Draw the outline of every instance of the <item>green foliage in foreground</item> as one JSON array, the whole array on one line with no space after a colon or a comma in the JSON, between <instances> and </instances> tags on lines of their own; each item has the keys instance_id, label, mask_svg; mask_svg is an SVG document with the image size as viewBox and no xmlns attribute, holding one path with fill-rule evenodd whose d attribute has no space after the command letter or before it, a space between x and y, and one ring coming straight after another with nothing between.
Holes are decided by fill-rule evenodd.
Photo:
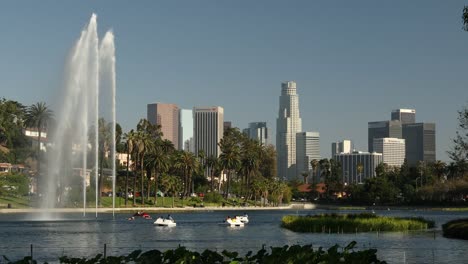
<instances>
[{"instance_id":1,"label":"green foliage in foreground","mask_svg":"<svg viewBox=\"0 0 468 264\"><path fill-rule=\"evenodd\" d=\"M337 214L327 214L308 216L296 216L290 215L282 217L282 227L289 229L296 232L319 232L348 233L359 232L382 231L397 231L420 230L426 229L434 227L434 222L420 218L406 218L386 217L365 213L359 214L345 214L341 215Z\"/></svg>"},{"instance_id":2,"label":"green foliage in foreground","mask_svg":"<svg viewBox=\"0 0 468 264\"><path fill-rule=\"evenodd\" d=\"M451 238L455 238L468 240L468 218L464 218L466 219L459 219L450 221L442 225L443 232L443 236L446 237Z\"/></svg>"},{"instance_id":3,"label":"green foliage in foreground","mask_svg":"<svg viewBox=\"0 0 468 264\"><path fill-rule=\"evenodd\" d=\"M107 263L180 263L188 264L221 263L231 264L252 263L298 263L302 264L325 263L349 263L353 264L370 263L387 263L377 259L376 253L377 249L369 249L358 251L352 250L357 243L353 241L349 245L342 249L337 245L333 246L327 250L321 248L314 250L311 245L307 245L303 246L299 245L278 247L271 247L271 252L263 248L254 254L250 250L246 255L241 256L236 252L230 252L225 250L220 253L213 251L207 249L201 253L188 250L184 247L180 247L176 249L163 252L156 250L151 250L143 253L139 250L134 251L126 256L109 256L105 258L101 253L91 259L62 257L59 259L60 263L74 264ZM22 260L15 262L10 262L4 257L8 263L38 263L35 261L31 261L31 257L26 257Z\"/></svg>"}]
</instances>

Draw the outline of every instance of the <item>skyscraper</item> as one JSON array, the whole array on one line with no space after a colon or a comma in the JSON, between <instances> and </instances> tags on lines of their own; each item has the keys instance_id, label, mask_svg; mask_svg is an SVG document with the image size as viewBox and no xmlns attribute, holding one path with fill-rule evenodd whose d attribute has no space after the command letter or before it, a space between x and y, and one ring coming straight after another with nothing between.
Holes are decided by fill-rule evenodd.
<instances>
[{"instance_id":1,"label":"skyscraper","mask_svg":"<svg viewBox=\"0 0 468 264\"><path fill-rule=\"evenodd\" d=\"M163 134L162 138L169 140L174 144L175 149L179 149L179 110L178 106L174 104L159 103L147 104L147 117L148 121L152 124L156 124L161 126L161 131Z\"/></svg>"},{"instance_id":2,"label":"skyscraper","mask_svg":"<svg viewBox=\"0 0 468 264\"><path fill-rule=\"evenodd\" d=\"M352 144L351 140L342 140L344 141L333 142L332 145L331 157L333 158L336 154L343 153L351 153L352 149Z\"/></svg>"},{"instance_id":3,"label":"skyscraper","mask_svg":"<svg viewBox=\"0 0 468 264\"><path fill-rule=\"evenodd\" d=\"M373 140L376 138L402 138L402 126L400 121L391 120L393 121L386 121L368 122L368 149L370 153L374 152L373 145Z\"/></svg>"},{"instance_id":4,"label":"skyscraper","mask_svg":"<svg viewBox=\"0 0 468 264\"><path fill-rule=\"evenodd\" d=\"M416 117L415 119L416 111L415 109L396 109L391 112L391 120L395 120L400 121L402 125L406 124L410 124L415 123Z\"/></svg>"},{"instance_id":5,"label":"skyscraper","mask_svg":"<svg viewBox=\"0 0 468 264\"><path fill-rule=\"evenodd\" d=\"M396 138L375 138L374 141L374 148L373 146L374 151L378 153L382 153L383 157L383 162L390 166L395 166L400 167L404 163L405 157L405 140Z\"/></svg>"},{"instance_id":6,"label":"skyscraper","mask_svg":"<svg viewBox=\"0 0 468 264\"><path fill-rule=\"evenodd\" d=\"M202 150L204 151L206 158L211 156L218 157L220 154L220 149L218 144L223 136L223 130L224 112L223 108L218 106L212 107L195 107L193 111L194 121L194 145L195 153L198 154Z\"/></svg>"},{"instance_id":7,"label":"skyscraper","mask_svg":"<svg viewBox=\"0 0 468 264\"><path fill-rule=\"evenodd\" d=\"M408 164L413 166L417 165L418 161L431 162L436 161L436 132L435 123L416 123L412 124L407 124L403 125L403 137L406 142L406 157Z\"/></svg>"},{"instance_id":8,"label":"skyscraper","mask_svg":"<svg viewBox=\"0 0 468 264\"><path fill-rule=\"evenodd\" d=\"M340 153L332 157L341 164L343 178L343 182L348 183L362 183L367 178L375 177L376 175L375 169L379 164L383 162L383 155L380 153L372 153L356 151L351 152L353 153Z\"/></svg>"},{"instance_id":9,"label":"skyscraper","mask_svg":"<svg viewBox=\"0 0 468 264\"><path fill-rule=\"evenodd\" d=\"M309 173L312 169L310 162L315 159L320 160L321 159L320 152L320 148L319 144L320 136L318 132L297 132L296 135L296 154L297 170L296 175L301 177L301 173L305 172Z\"/></svg>"},{"instance_id":10,"label":"skyscraper","mask_svg":"<svg viewBox=\"0 0 468 264\"><path fill-rule=\"evenodd\" d=\"M180 121L179 124L179 150L183 150L187 151L194 152L193 139L194 126L193 125L193 111L190 109L180 109L179 116Z\"/></svg>"},{"instance_id":11,"label":"skyscraper","mask_svg":"<svg viewBox=\"0 0 468 264\"><path fill-rule=\"evenodd\" d=\"M277 133L276 138L277 156L278 176L284 179L293 179L296 175L296 133L302 131L302 124L299 112L299 99L296 90L296 84L294 81L282 82L282 88L281 95L279 98L279 111L277 121Z\"/></svg>"},{"instance_id":12,"label":"skyscraper","mask_svg":"<svg viewBox=\"0 0 468 264\"><path fill-rule=\"evenodd\" d=\"M266 122L251 122L250 124L249 122L249 127L243 130L243 134L244 132L249 138L254 139L258 141L263 145L267 145L269 142L269 136L267 124Z\"/></svg>"}]
</instances>

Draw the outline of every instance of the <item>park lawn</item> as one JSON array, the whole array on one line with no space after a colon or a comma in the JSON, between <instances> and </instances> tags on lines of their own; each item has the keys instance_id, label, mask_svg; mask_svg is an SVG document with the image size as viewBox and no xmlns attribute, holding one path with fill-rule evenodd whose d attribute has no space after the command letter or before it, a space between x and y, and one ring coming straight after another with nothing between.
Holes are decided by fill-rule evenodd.
<instances>
[{"instance_id":1,"label":"park lawn","mask_svg":"<svg viewBox=\"0 0 468 264\"><path fill-rule=\"evenodd\" d=\"M7 208L8 204L11 204L11 208L15 209L22 208L28 208L32 207L29 205L31 204L28 196L23 196L19 197L13 196L0 196L0 208Z\"/></svg>"},{"instance_id":2,"label":"park lawn","mask_svg":"<svg viewBox=\"0 0 468 264\"><path fill-rule=\"evenodd\" d=\"M149 203L145 197L145 203L144 207L153 207L172 208L172 197L157 197L157 205L154 205L154 197L150 197ZM129 198L128 201L127 206L125 206L125 199L121 197L116 197L115 202L115 208L130 208L134 207L133 204L133 198ZM183 200L175 196L174 201L174 207L193 206L193 202L188 199ZM101 203L102 207L108 208L112 207L112 197L101 197ZM136 207L141 207L141 201L140 197L137 197L136 202Z\"/></svg>"}]
</instances>

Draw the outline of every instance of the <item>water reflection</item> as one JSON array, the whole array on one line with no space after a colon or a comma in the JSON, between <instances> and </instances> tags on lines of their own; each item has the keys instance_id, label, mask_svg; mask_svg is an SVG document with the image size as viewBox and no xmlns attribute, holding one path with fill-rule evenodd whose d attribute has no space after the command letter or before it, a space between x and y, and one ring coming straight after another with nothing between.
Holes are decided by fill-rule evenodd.
<instances>
[{"instance_id":1,"label":"water reflection","mask_svg":"<svg viewBox=\"0 0 468 264\"><path fill-rule=\"evenodd\" d=\"M98 219L84 218L78 214L64 214L59 221L29 221L27 215L18 214L12 215L0 215L0 240L9 242L0 246L0 255L4 254L13 259L23 257L28 250L30 243L34 244L36 257L40 260L57 260L58 256L65 255L78 257L93 256L98 253L103 253L105 243L108 254L121 255L137 249L147 250L154 249L164 250L181 246L196 250L212 249L220 251L224 249L245 253L250 250L256 251L264 245L267 247L297 244L312 244L315 248L322 246L327 248L336 244L344 246L353 241L358 241L357 248L378 248L379 256L390 263L403 263L403 259L410 263L463 263L468 257L468 241L448 239L442 237L440 231L392 232L381 233L373 232L354 234L318 233L310 234L296 233L280 227L281 216L288 214L296 214L296 211L255 211L249 212L250 223L243 227L232 228L222 224L227 215L234 215L240 212L215 212L205 213L176 213L172 214L178 225L172 228L153 226L154 220L137 219L133 221L126 221L128 215L118 214L114 220L110 214L101 214ZM441 224L449 220L468 216L468 212L385 211L376 214L398 216L422 216L436 221L439 230ZM323 213L332 213L329 211L317 210L297 211L300 215Z\"/></svg>"}]
</instances>

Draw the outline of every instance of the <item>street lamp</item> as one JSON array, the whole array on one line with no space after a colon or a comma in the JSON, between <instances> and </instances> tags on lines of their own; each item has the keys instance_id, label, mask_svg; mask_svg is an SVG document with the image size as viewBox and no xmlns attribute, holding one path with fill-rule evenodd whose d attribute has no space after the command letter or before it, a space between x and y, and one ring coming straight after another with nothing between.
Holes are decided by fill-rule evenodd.
<instances>
[{"instance_id":1,"label":"street lamp","mask_svg":"<svg viewBox=\"0 0 468 264\"><path fill-rule=\"evenodd\" d=\"M417 185L419 179L421 179L420 184L421 188L422 186L422 178L421 177L417 177L415 181L416 183L416 191L418 187L418 183Z\"/></svg>"}]
</instances>

